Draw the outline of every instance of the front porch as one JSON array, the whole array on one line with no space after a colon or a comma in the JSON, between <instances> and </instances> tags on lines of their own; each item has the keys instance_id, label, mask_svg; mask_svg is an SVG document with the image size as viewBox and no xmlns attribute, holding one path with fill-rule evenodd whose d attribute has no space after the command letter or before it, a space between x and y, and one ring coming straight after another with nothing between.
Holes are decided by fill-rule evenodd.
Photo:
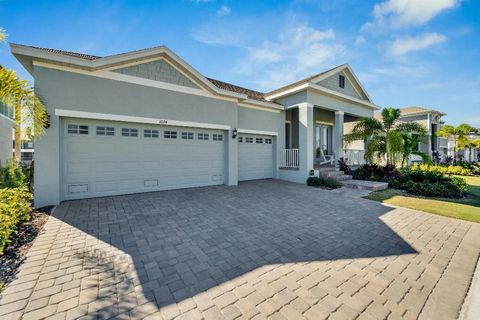
<instances>
[{"instance_id":1,"label":"front porch","mask_svg":"<svg viewBox=\"0 0 480 320\"><path fill-rule=\"evenodd\" d=\"M286 110L285 133L285 148L280 151L280 169L295 169L308 174L312 170L320 166L335 166L338 159L343 158L347 159L347 164L354 166L364 164L364 145L363 141L359 141L347 146L344 145L343 140L345 132L349 132L354 122L361 118L352 114L348 114L339 110L336 111L315 105L307 103L296 107Z\"/></svg>"}]
</instances>

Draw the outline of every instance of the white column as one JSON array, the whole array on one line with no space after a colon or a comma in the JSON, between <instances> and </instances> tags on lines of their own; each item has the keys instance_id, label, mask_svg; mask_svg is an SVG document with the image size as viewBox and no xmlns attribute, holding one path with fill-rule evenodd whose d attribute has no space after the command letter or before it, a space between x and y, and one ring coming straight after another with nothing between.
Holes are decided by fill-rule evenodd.
<instances>
[{"instance_id":1,"label":"white column","mask_svg":"<svg viewBox=\"0 0 480 320\"><path fill-rule=\"evenodd\" d=\"M335 157L335 161L343 157L343 148L344 126L344 112L342 111L336 111L335 114L335 122L333 131L333 149Z\"/></svg>"},{"instance_id":2,"label":"white column","mask_svg":"<svg viewBox=\"0 0 480 320\"><path fill-rule=\"evenodd\" d=\"M313 150L314 146L314 140L313 136L314 132L313 109L313 104L309 103L305 103L298 107L299 123L299 168L300 171L308 174L310 170L313 170L314 160L313 158L314 156Z\"/></svg>"}]
</instances>

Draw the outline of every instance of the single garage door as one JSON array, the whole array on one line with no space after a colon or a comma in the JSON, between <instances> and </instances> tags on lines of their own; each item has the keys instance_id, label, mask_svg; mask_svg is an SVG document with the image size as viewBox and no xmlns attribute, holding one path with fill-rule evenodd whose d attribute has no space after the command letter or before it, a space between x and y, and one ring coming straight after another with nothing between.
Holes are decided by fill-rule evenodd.
<instances>
[{"instance_id":1,"label":"single garage door","mask_svg":"<svg viewBox=\"0 0 480 320\"><path fill-rule=\"evenodd\" d=\"M239 181L273 178L273 173L274 169L273 164L273 137L269 136L242 134L238 138L238 155Z\"/></svg>"},{"instance_id":2,"label":"single garage door","mask_svg":"<svg viewBox=\"0 0 480 320\"><path fill-rule=\"evenodd\" d=\"M62 183L65 200L73 199L144 192L223 184L225 177L225 142L226 136L224 131L181 127L165 126L66 118L63 122L63 169Z\"/></svg>"}]
</instances>

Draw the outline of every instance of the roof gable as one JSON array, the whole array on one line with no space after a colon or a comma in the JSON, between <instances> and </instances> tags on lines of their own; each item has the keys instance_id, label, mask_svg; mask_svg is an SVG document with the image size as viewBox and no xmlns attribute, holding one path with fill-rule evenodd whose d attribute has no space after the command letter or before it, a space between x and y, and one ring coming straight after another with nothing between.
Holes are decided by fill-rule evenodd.
<instances>
[{"instance_id":1,"label":"roof gable","mask_svg":"<svg viewBox=\"0 0 480 320\"><path fill-rule=\"evenodd\" d=\"M366 100L365 95L362 95L360 90L357 89L350 79L350 77L342 70L322 80L317 82L316 84L338 92L343 93L356 98ZM339 78L341 74L345 79L344 87L343 88L339 86Z\"/></svg>"},{"instance_id":2,"label":"roof gable","mask_svg":"<svg viewBox=\"0 0 480 320\"><path fill-rule=\"evenodd\" d=\"M129 66L111 70L113 72L120 73L126 75L147 79L156 81L160 81L176 85L199 89L198 85L194 83L194 81L185 75L164 59L153 61L131 65Z\"/></svg>"}]
</instances>

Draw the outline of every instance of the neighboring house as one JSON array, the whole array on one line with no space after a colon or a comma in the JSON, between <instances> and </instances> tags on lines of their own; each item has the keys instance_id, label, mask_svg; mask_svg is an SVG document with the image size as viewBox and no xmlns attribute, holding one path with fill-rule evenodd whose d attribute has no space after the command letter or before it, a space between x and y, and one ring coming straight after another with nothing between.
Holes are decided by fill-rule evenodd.
<instances>
[{"instance_id":1,"label":"neighboring house","mask_svg":"<svg viewBox=\"0 0 480 320\"><path fill-rule=\"evenodd\" d=\"M33 141L30 140L26 138L22 138L21 145L21 162L25 164L29 164L33 161L34 149ZM15 140L13 137L13 149L12 151L14 154L15 150Z\"/></svg>"},{"instance_id":2,"label":"neighboring house","mask_svg":"<svg viewBox=\"0 0 480 320\"><path fill-rule=\"evenodd\" d=\"M0 165L5 165L8 160L13 158L12 147L12 136L13 128L15 127L14 114L13 108L4 105L0 102Z\"/></svg>"},{"instance_id":3,"label":"neighboring house","mask_svg":"<svg viewBox=\"0 0 480 320\"><path fill-rule=\"evenodd\" d=\"M65 200L202 186L225 184L233 186L244 180L274 178L304 183L316 165L330 163L343 156L343 139L345 123L372 116L377 107L372 101L349 66L345 64L267 93L263 93L205 77L165 46L104 57L100 57L58 50L11 44L13 54L33 76L37 93L42 97L50 117L50 126L42 137L35 141L35 206L55 204Z\"/></svg>"},{"instance_id":4,"label":"neighboring house","mask_svg":"<svg viewBox=\"0 0 480 320\"><path fill-rule=\"evenodd\" d=\"M471 162L475 162L480 161L480 148L464 148L466 149L458 150L458 156L464 161ZM467 134L467 139L471 141L480 141L480 129L478 129L478 132L473 132L468 135ZM450 153L452 157L453 155L453 146L454 142L453 141L449 141L449 142L452 147Z\"/></svg>"},{"instance_id":5,"label":"neighboring house","mask_svg":"<svg viewBox=\"0 0 480 320\"><path fill-rule=\"evenodd\" d=\"M427 130L427 136L426 141L419 143L416 151L420 151L432 157L434 152L439 152L442 160L447 156L448 150L448 139L444 138L438 136L438 132L443 124L442 117L447 114L435 110L426 108L413 106L411 107L400 108L401 114L399 121L408 122L416 122L424 125ZM409 162L417 162L422 161L421 157L416 155L412 155ZM376 112L375 117L381 120L381 113Z\"/></svg>"}]
</instances>

